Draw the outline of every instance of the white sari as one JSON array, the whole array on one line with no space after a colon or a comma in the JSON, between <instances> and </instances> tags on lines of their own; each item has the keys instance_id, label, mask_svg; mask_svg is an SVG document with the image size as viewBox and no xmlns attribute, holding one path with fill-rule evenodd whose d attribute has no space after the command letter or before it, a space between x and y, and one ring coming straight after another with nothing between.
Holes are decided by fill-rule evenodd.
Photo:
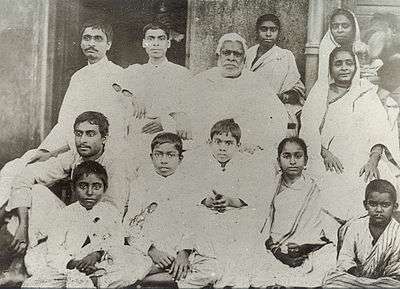
<instances>
[{"instance_id":1,"label":"white sari","mask_svg":"<svg viewBox=\"0 0 400 289\"><path fill-rule=\"evenodd\" d=\"M368 161L371 148L378 143L384 145L386 149L379 164L380 176L396 184L396 176L398 169L389 159L399 160L400 153L399 151L398 132L395 120L386 111L377 94L377 87L365 79L359 77L358 61L356 60L357 70L348 91L339 99L328 105L329 84L333 81L323 77L317 81L310 93L303 109L302 119L303 127L300 135L306 142L309 147L309 165L312 172L321 177L321 187L326 208L329 212L343 220L359 216L364 212L362 201L364 196L365 182L359 176L360 169ZM339 174L325 170L323 159L320 154L321 146L325 147L339 159L344 168L343 174Z\"/></svg>"}]
</instances>

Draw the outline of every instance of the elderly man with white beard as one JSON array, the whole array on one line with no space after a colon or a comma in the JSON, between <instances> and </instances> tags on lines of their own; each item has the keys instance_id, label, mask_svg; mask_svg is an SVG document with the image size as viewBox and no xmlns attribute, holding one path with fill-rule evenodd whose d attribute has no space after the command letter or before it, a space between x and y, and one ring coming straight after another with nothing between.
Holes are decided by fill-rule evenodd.
<instances>
[{"instance_id":1,"label":"elderly man with white beard","mask_svg":"<svg viewBox=\"0 0 400 289\"><path fill-rule=\"evenodd\" d=\"M269 155L270 150L275 151L278 144L286 135L287 129L288 116L284 106L276 97L272 97L273 91L265 81L252 72L244 69L245 55L247 48L245 40L236 33L227 33L220 38L216 51L218 59L218 65L196 76L188 98L189 102L186 108L188 115L192 116L192 127L193 137L196 144L202 144L207 140L210 127L216 122L222 119L232 118L242 127L242 149L252 153L262 150Z\"/></svg>"}]
</instances>

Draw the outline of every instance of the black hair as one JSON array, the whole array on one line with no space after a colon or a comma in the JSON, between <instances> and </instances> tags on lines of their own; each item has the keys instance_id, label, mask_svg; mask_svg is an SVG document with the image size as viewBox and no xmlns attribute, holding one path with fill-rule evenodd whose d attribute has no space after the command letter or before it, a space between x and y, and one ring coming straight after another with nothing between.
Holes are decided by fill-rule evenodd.
<instances>
[{"instance_id":1,"label":"black hair","mask_svg":"<svg viewBox=\"0 0 400 289\"><path fill-rule=\"evenodd\" d=\"M183 144L181 138L176 134L169 132L164 132L157 134L154 138L151 143L151 152L153 152L154 148L165 143L169 143L173 145L175 145L174 146L178 152L180 157L182 156L183 150Z\"/></svg>"},{"instance_id":2,"label":"black hair","mask_svg":"<svg viewBox=\"0 0 400 289\"><path fill-rule=\"evenodd\" d=\"M167 37L168 40L169 38L169 31L167 27L163 24L159 22L152 22L143 27L143 40L145 37L145 35L148 30L155 30L160 29L164 31Z\"/></svg>"},{"instance_id":3,"label":"black hair","mask_svg":"<svg viewBox=\"0 0 400 289\"><path fill-rule=\"evenodd\" d=\"M262 23L266 21L270 21L274 23L278 28L279 32L281 29L281 24L279 18L274 14L265 14L259 17L258 18L256 22L256 26L255 27L257 33L259 29L259 28L262 24Z\"/></svg>"},{"instance_id":4,"label":"black hair","mask_svg":"<svg viewBox=\"0 0 400 289\"><path fill-rule=\"evenodd\" d=\"M329 25L329 26L332 31L332 24L334 17L339 16L337 15L342 15L349 19L353 28L352 31L352 38L351 42L352 44L355 40L356 29L355 16L349 11L345 9L339 8L334 10L330 18Z\"/></svg>"},{"instance_id":5,"label":"black hair","mask_svg":"<svg viewBox=\"0 0 400 289\"><path fill-rule=\"evenodd\" d=\"M367 200L369 196L372 192L387 193L389 194L391 199L393 203L397 203L397 193L395 188L393 184L390 182L386 180L382 179L375 179L368 183L368 184L365 190L365 200Z\"/></svg>"},{"instance_id":6,"label":"black hair","mask_svg":"<svg viewBox=\"0 0 400 289\"><path fill-rule=\"evenodd\" d=\"M238 145L240 143L241 135L241 130L239 126L234 120L235 119L223 119L214 124L211 129L210 134L211 141L215 134L221 134L225 133L226 134L231 133L232 137L234 137Z\"/></svg>"},{"instance_id":7,"label":"black hair","mask_svg":"<svg viewBox=\"0 0 400 289\"><path fill-rule=\"evenodd\" d=\"M335 57L337 53L342 51L350 53L351 57L352 56L355 66L356 64L356 57L351 47L346 45L344 46L342 46L334 48L332 52L330 53L329 58L329 71L331 74L332 70L334 57Z\"/></svg>"},{"instance_id":8,"label":"black hair","mask_svg":"<svg viewBox=\"0 0 400 289\"><path fill-rule=\"evenodd\" d=\"M113 31L111 23L105 20L106 19L100 19L94 18L88 20L84 22L81 28L80 34L82 38L82 36L86 28L100 29L100 30L104 32L107 38L107 42L112 42L113 36Z\"/></svg>"},{"instance_id":9,"label":"black hair","mask_svg":"<svg viewBox=\"0 0 400 289\"><path fill-rule=\"evenodd\" d=\"M83 176L87 176L92 174L95 175L102 180L105 191L108 187L108 176L105 168L99 163L95 161L89 160L90 161L85 161L80 164L74 169L72 177L72 186L73 190L75 190L77 183L81 180Z\"/></svg>"},{"instance_id":10,"label":"black hair","mask_svg":"<svg viewBox=\"0 0 400 289\"><path fill-rule=\"evenodd\" d=\"M304 152L304 156L307 160L308 156L307 146L304 140L298 137L287 137L289 138L285 138L279 143L278 148L278 159L281 154L285 145L288 143L295 143L299 145L303 151Z\"/></svg>"},{"instance_id":11,"label":"black hair","mask_svg":"<svg viewBox=\"0 0 400 289\"><path fill-rule=\"evenodd\" d=\"M97 125L99 129L99 131L102 137L106 137L108 135L109 131L109 124L108 120L102 113L93 111L86 111L79 115L76 119L74 125L74 130L76 129L78 125L86 121L93 125Z\"/></svg>"}]
</instances>

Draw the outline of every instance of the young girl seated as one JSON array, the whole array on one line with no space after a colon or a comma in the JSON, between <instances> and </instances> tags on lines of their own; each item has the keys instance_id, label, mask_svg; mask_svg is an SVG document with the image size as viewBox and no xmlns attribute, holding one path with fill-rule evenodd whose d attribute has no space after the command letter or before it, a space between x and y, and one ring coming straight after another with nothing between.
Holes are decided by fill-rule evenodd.
<instances>
[{"instance_id":1,"label":"young girl seated","mask_svg":"<svg viewBox=\"0 0 400 289\"><path fill-rule=\"evenodd\" d=\"M252 285L256 287L272 286L276 285L288 287L307 287L320 286L326 270L335 263L336 249L330 240L336 233L337 226L330 226L336 223L322 209L320 199L320 191L317 183L313 178L304 173L308 158L306 145L302 139L295 137L283 139L278 148L278 160L281 171L276 180L275 191L270 207L269 214L264 223L261 230L263 238L260 245L255 248L255 264ZM265 240L265 249L261 244Z\"/></svg>"},{"instance_id":2,"label":"young girl seated","mask_svg":"<svg viewBox=\"0 0 400 289\"><path fill-rule=\"evenodd\" d=\"M393 213L398 208L396 191L394 186L388 181L382 179L378 179L370 182L367 186L365 192L365 199L363 203L368 215L355 220L350 223L344 236L343 245L339 253L336 269L328 274L324 282L324 286L331 288L351 287L356 288L400 288L400 265L399 261L400 251L400 225L393 217Z\"/></svg>"}]
</instances>

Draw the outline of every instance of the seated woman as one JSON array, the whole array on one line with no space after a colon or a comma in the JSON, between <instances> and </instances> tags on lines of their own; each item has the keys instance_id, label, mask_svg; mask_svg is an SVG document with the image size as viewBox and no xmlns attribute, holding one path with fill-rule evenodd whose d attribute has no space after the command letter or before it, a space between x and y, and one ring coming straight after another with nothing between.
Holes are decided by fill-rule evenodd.
<instances>
[{"instance_id":1,"label":"seated woman","mask_svg":"<svg viewBox=\"0 0 400 289\"><path fill-rule=\"evenodd\" d=\"M278 148L278 161L281 169L281 173L276 180L275 192L271 204L268 216L261 231L265 247L257 246L256 250L252 286L257 287L273 286L298 287L312 287L321 286L323 278L328 269L335 264L336 249L331 240L336 232L338 226L334 219L324 212L321 205L320 190L316 180L303 172L307 163L308 158L306 145L303 140L296 137L283 139Z\"/></svg>"},{"instance_id":2,"label":"seated woman","mask_svg":"<svg viewBox=\"0 0 400 289\"><path fill-rule=\"evenodd\" d=\"M266 14L259 17L256 22L257 44L248 49L246 56L246 67L260 75L267 81L275 93L285 105L290 117L290 122L297 123L296 113L300 111L305 99L305 88L300 78L300 76L293 53L290 50L284 49L276 45L282 32L280 20L275 14ZM296 134L297 134L298 127L288 128Z\"/></svg>"},{"instance_id":3,"label":"seated woman","mask_svg":"<svg viewBox=\"0 0 400 289\"><path fill-rule=\"evenodd\" d=\"M363 195L362 189L364 181L382 176L396 184L395 171L399 169L395 160L399 159L399 147L397 127L389 121L388 116L376 92L378 88L365 79L360 79L358 63L355 55L350 48L338 47L331 52L329 59L330 81L317 81L310 93L303 109L302 120L303 125L301 135L310 146L310 161L312 171L322 177L321 187L326 208L331 213L342 223L350 218L358 216L363 213L362 201Z\"/></svg>"}]
</instances>

